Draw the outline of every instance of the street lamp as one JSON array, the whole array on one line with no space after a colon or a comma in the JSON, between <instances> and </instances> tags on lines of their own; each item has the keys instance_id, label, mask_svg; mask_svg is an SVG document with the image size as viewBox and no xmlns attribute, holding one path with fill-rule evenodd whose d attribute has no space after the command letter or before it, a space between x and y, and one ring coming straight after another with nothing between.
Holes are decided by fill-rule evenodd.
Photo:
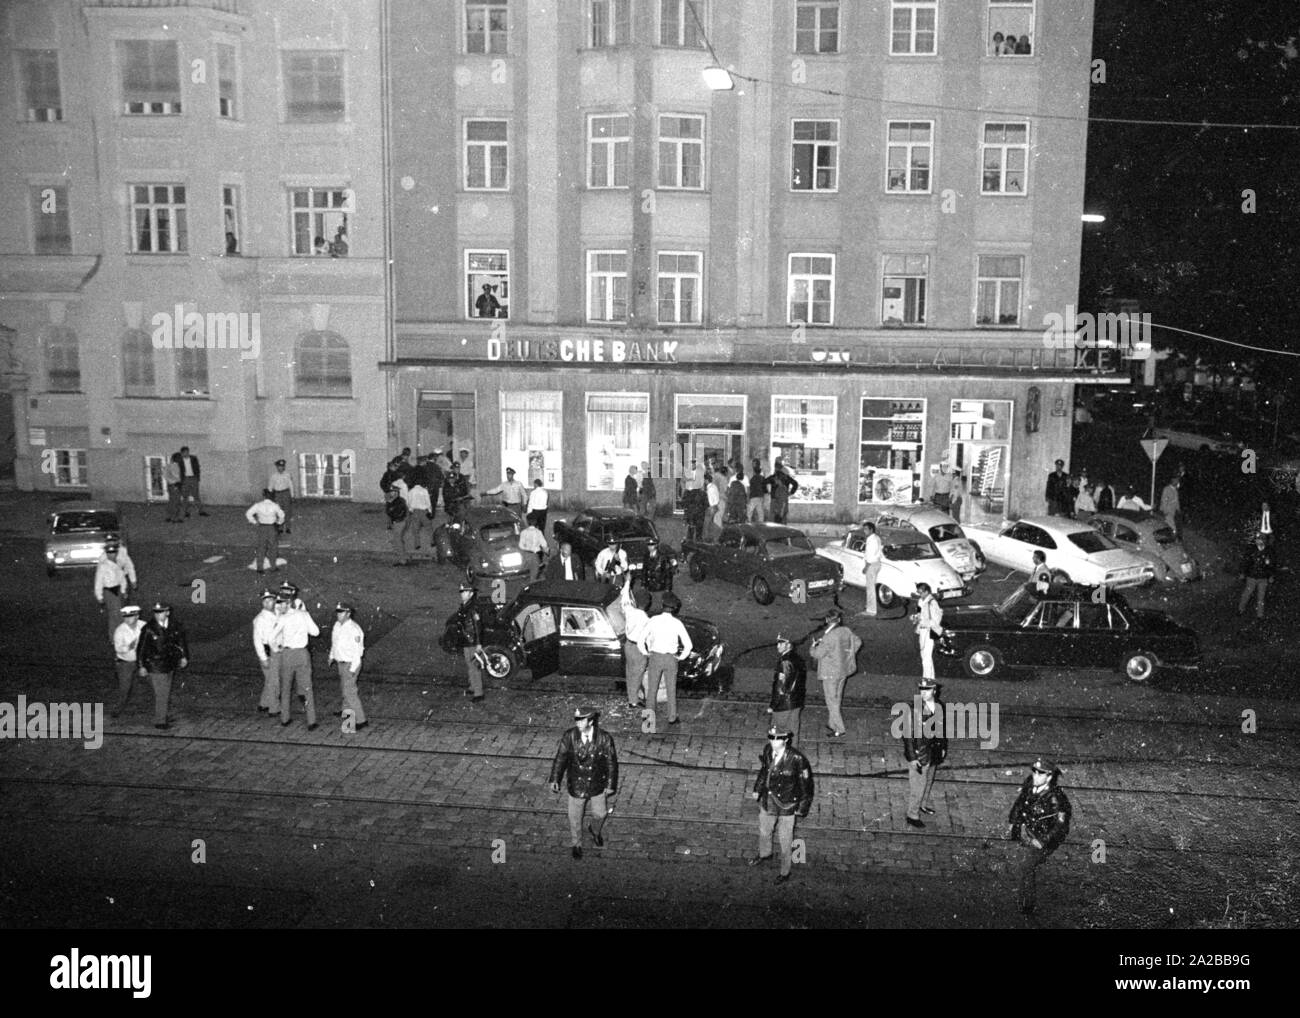
<instances>
[{"instance_id":1,"label":"street lamp","mask_svg":"<svg viewBox=\"0 0 1300 1018\"><path fill-rule=\"evenodd\" d=\"M1085 223L1104 223L1106 219L1105 215L1098 213L1083 213L1081 216L1081 221Z\"/></svg>"},{"instance_id":2,"label":"street lamp","mask_svg":"<svg viewBox=\"0 0 1300 1018\"><path fill-rule=\"evenodd\" d=\"M734 81L729 71L719 65L711 65L704 68L702 73L705 84L709 89L715 91L730 90L734 89Z\"/></svg>"}]
</instances>

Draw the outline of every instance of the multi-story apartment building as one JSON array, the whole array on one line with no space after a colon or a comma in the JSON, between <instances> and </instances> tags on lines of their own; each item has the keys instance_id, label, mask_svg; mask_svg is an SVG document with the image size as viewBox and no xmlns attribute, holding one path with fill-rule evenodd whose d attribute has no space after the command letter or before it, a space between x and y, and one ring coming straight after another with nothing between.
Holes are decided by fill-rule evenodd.
<instances>
[{"instance_id":1,"label":"multi-story apartment building","mask_svg":"<svg viewBox=\"0 0 1300 1018\"><path fill-rule=\"evenodd\" d=\"M568 0L546 4L499 0L390 0L392 245L395 323L394 412L405 445L468 448L484 487L511 465L523 476L539 476L569 504L617 501L628 466L651 461L661 475L675 445L685 460L711 455L770 464L779 454L801 482L791 521L853 516L881 502L927 497L941 459L966 472L973 519L1043 511L1043 483L1054 459L1068 455L1074 385L1102 379L1122 367L1109 353L1044 341L1044 325L1077 301L1092 4L1020 0ZM715 61L732 72L733 90L710 91L701 75Z\"/></svg>"},{"instance_id":2,"label":"multi-story apartment building","mask_svg":"<svg viewBox=\"0 0 1300 1018\"><path fill-rule=\"evenodd\" d=\"M281 455L297 469L301 494L351 498L354 471L380 471L390 441L385 387L376 366L387 358L381 113L381 21L379 0L324 4L300 0L33 0L4 5L5 73L0 76L0 203L0 321L11 331L7 384L13 402L18 487L80 490L123 499L163 498L166 459L184 444L201 458L204 496L213 501L246 502Z\"/></svg>"}]
</instances>

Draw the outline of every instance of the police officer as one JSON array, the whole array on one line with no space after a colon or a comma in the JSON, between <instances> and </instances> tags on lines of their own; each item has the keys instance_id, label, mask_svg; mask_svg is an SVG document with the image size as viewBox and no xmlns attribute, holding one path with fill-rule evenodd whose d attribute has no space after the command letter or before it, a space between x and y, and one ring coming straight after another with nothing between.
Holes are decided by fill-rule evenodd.
<instances>
[{"instance_id":1,"label":"police officer","mask_svg":"<svg viewBox=\"0 0 1300 1018\"><path fill-rule=\"evenodd\" d=\"M127 605L120 609L121 621L114 634L114 644L119 695L111 716L116 718L124 711L133 688L136 674L138 655L137 651L141 634L140 613L139 606Z\"/></svg>"},{"instance_id":2,"label":"police officer","mask_svg":"<svg viewBox=\"0 0 1300 1018\"><path fill-rule=\"evenodd\" d=\"M470 481L461 471L461 466L459 462L453 461L443 480L443 501L445 510L453 520L458 519L464 507L464 503L470 498Z\"/></svg>"},{"instance_id":3,"label":"police officer","mask_svg":"<svg viewBox=\"0 0 1300 1018\"><path fill-rule=\"evenodd\" d=\"M780 852L778 883L786 882L791 876L793 835L796 817L807 818L814 794L814 781L808 759L792 745L793 733L773 727L767 733L768 742L760 757L760 768L753 790L753 796L760 804L758 854L747 861L752 868L772 859L772 839L775 831Z\"/></svg>"},{"instance_id":4,"label":"police officer","mask_svg":"<svg viewBox=\"0 0 1300 1018\"><path fill-rule=\"evenodd\" d=\"M806 689L806 664L795 649L789 637L778 634L776 644L779 655L774 674L768 711L771 715L771 726L778 731L791 731L794 735L794 741L800 741L801 715L805 703Z\"/></svg>"},{"instance_id":5,"label":"police officer","mask_svg":"<svg viewBox=\"0 0 1300 1018\"><path fill-rule=\"evenodd\" d=\"M140 676L149 676L153 688L155 700L154 728L169 729L168 708L172 681L176 670L187 668L189 652L186 635L180 623L171 618L171 606L158 602L152 606L153 619L143 627L137 650Z\"/></svg>"},{"instance_id":6,"label":"police officer","mask_svg":"<svg viewBox=\"0 0 1300 1018\"><path fill-rule=\"evenodd\" d=\"M354 609L350 603L342 602L336 605L336 620L332 630L329 661L336 664L341 685L342 711L352 710L355 722L355 728L358 732L369 724L357 690L357 681L364 651L364 632L353 619Z\"/></svg>"},{"instance_id":7,"label":"police officer","mask_svg":"<svg viewBox=\"0 0 1300 1018\"><path fill-rule=\"evenodd\" d=\"M482 616L475 599L477 591L471 583L462 583L459 588L461 604L451 622L467 667L469 686L464 695L469 696L474 703L485 699L482 671L483 650L482 645Z\"/></svg>"},{"instance_id":8,"label":"police officer","mask_svg":"<svg viewBox=\"0 0 1300 1018\"><path fill-rule=\"evenodd\" d=\"M293 594L280 593L276 600L276 619L272 635L272 647L279 651L280 695L280 722L282 727L291 724L291 690L296 687L304 700L308 731L314 731L317 725L311 670L311 660L308 643L310 637L320 635L320 630L305 608L295 607Z\"/></svg>"},{"instance_id":9,"label":"police officer","mask_svg":"<svg viewBox=\"0 0 1300 1018\"><path fill-rule=\"evenodd\" d=\"M922 678L918 684L918 696L912 706L905 705L903 747L907 768L908 786L907 825L919 829L925 826L919 814L933 815L935 811L930 804L932 786L937 768L946 758L948 745L944 728L945 715L943 703L937 699L937 684L933 678Z\"/></svg>"},{"instance_id":10,"label":"police officer","mask_svg":"<svg viewBox=\"0 0 1300 1018\"><path fill-rule=\"evenodd\" d=\"M574 710L574 727L566 731L560 739L550 773L550 786L553 793L559 793L561 780L566 782L568 797L568 811L573 859L581 859L583 854L582 822L589 802L596 826L587 825L597 849L604 846L603 826L608 814L607 800L618 794L619 772L616 746L612 737L597 726L599 713L594 707L586 706Z\"/></svg>"},{"instance_id":11,"label":"police officer","mask_svg":"<svg viewBox=\"0 0 1300 1018\"><path fill-rule=\"evenodd\" d=\"M275 608L277 597L275 592L268 589L261 593L261 609L253 621L253 645L259 661L264 681L258 709L260 713L270 715L279 711L279 651L274 648L274 630L277 619Z\"/></svg>"},{"instance_id":12,"label":"police officer","mask_svg":"<svg viewBox=\"0 0 1300 1018\"><path fill-rule=\"evenodd\" d=\"M105 609L110 643L114 641L115 633L121 621L121 608L132 587L137 586L137 577L133 563L127 551L118 538L110 536L105 542L104 550L97 561L94 579L94 595L98 603Z\"/></svg>"},{"instance_id":13,"label":"police officer","mask_svg":"<svg viewBox=\"0 0 1300 1018\"><path fill-rule=\"evenodd\" d=\"M1064 840L1068 833L1072 810L1068 797L1058 786L1060 769L1040 758L1032 765L1031 774L1025 779L1009 814L1010 840L1017 841L1021 847L1019 900L1021 911L1031 917L1036 907L1036 871Z\"/></svg>"},{"instance_id":14,"label":"police officer","mask_svg":"<svg viewBox=\"0 0 1300 1018\"><path fill-rule=\"evenodd\" d=\"M269 561L270 571L278 572L280 530L287 518L284 511L274 498L272 491L268 488L263 490L263 498L249 507L246 512L246 520L258 529L258 539L255 549L255 561L256 571L260 576L264 571L264 564Z\"/></svg>"}]
</instances>

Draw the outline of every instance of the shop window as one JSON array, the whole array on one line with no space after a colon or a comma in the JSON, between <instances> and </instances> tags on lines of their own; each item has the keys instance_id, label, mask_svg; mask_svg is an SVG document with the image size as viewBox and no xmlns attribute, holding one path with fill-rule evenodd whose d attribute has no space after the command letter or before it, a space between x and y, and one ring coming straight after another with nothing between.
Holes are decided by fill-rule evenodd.
<instances>
[{"instance_id":1,"label":"shop window","mask_svg":"<svg viewBox=\"0 0 1300 1018\"><path fill-rule=\"evenodd\" d=\"M588 393L586 397L587 443L587 490L621 491L630 466L641 467L649 458L649 395L645 393Z\"/></svg>"},{"instance_id":2,"label":"shop window","mask_svg":"<svg viewBox=\"0 0 1300 1018\"><path fill-rule=\"evenodd\" d=\"M355 464L348 453L299 453L299 487L303 497L350 499L352 495L352 481Z\"/></svg>"},{"instance_id":3,"label":"shop window","mask_svg":"<svg viewBox=\"0 0 1300 1018\"><path fill-rule=\"evenodd\" d=\"M910 504L920 500L922 469L924 463L926 399L904 398L863 398L861 402L858 502L862 504Z\"/></svg>"},{"instance_id":4,"label":"shop window","mask_svg":"<svg viewBox=\"0 0 1300 1018\"><path fill-rule=\"evenodd\" d=\"M771 433L772 437L771 462L779 457L799 483L799 488L791 498L791 502L830 503L834 501L835 451L837 399L831 397L773 396L772 401Z\"/></svg>"},{"instance_id":5,"label":"shop window","mask_svg":"<svg viewBox=\"0 0 1300 1018\"><path fill-rule=\"evenodd\" d=\"M958 478L954 482L954 493L959 484L963 495L959 522L1000 524L1005 515L1006 493L1009 489L1010 445L1013 405L1010 400L952 400L950 406L949 435L949 461Z\"/></svg>"},{"instance_id":6,"label":"shop window","mask_svg":"<svg viewBox=\"0 0 1300 1018\"><path fill-rule=\"evenodd\" d=\"M502 477L507 467L515 469L517 480L527 489L531 489L535 480L541 480L546 489L555 490L562 487L561 455L562 425L562 393L555 391L508 391L500 391L502 445L501 450Z\"/></svg>"}]
</instances>

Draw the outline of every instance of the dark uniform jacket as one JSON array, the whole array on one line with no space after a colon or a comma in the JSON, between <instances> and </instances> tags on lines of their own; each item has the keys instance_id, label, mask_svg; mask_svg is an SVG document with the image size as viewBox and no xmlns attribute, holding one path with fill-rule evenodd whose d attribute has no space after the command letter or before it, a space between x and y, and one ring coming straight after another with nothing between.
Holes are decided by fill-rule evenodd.
<instances>
[{"instance_id":1,"label":"dark uniform jacket","mask_svg":"<svg viewBox=\"0 0 1300 1018\"><path fill-rule=\"evenodd\" d=\"M916 729L913 717L913 705L906 705L904 736L902 740L905 759L910 762L918 761L924 766L939 766L946 758L949 743L944 734L945 709L943 703L936 697L934 701L935 715L923 715L921 737L916 737ZM933 717L933 735L925 735L930 729L925 722Z\"/></svg>"},{"instance_id":2,"label":"dark uniform jacket","mask_svg":"<svg viewBox=\"0 0 1300 1018\"><path fill-rule=\"evenodd\" d=\"M1255 579L1270 579L1274 574L1274 562L1271 550L1267 548L1261 549L1253 546L1247 551L1243 560L1242 573L1244 577Z\"/></svg>"},{"instance_id":3,"label":"dark uniform jacket","mask_svg":"<svg viewBox=\"0 0 1300 1018\"><path fill-rule=\"evenodd\" d=\"M743 481L734 477L728 485L725 497L725 503L724 520L729 523L744 523L747 513L748 495Z\"/></svg>"},{"instance_id":4,"label":"dark uniform jacket","mask_svg":"<svg viewBox=\"0 0 1300 1018\"><path fill-rule=\"evenodd\" d=\"M444 477L442 489L444 509L450 514L457 510L459 501L469 495L469 480L462 474L458 472L453 473L449 472Z\"/></svg>"},{"instance_id":5,"label":"dark uniform jacket","mask_svg":"<svg viewBox=\"0 0 1300 1018\"><path fill-rule=\"evenodd\" d=\"M448 629L454 632L455 640L460 648L479 646L482 642L482 615L476 600L473 598L461 605L448 623Z\"/></svg>"},{"instance_id":6,"label":"dark uniform jacket","mask_svg":"<svg viewBox=\"0 0 1300 1018\"><path fill-rule=\"evenodd\" d=\"M806 664L794 649L780 657L774 675L769 706L775 712L799 709L805 705L806 679Z\"/></svg>"},{"instance_id":7,"label":"dark uniform jacket","mask_svg":"<svg viewBox=\"0 0 1300 1018\"><path fill-rule=\"evenodd\" d=\"M1050 509L1057 509L1062 507L1067 497L1067 490L1069 486L1069 475L1064 472L1053 471L1048 477L1045 490L1045 498Z\"/></svg>"},{"instance_id":8,"label":"dark uniform jacket","mask_svg":"<svg viewBox=\"0 0 1300 1018\"><path fill-rule=\"evenodd\" d=\"M1108 512L1113 510L1115 505L1116 499L1113 486L1109 485L1098 486L1095 496L1095 502L1098 512Z\"/></svg>"},{"instance_id":9,"label":"dark uniform jacket","mask_svg":"<svg viewBox=\"0 0 1300 1018\"><path fill-rule=\"evenodd\" d=\"M140 667L154 673L170 673L180 667L181 660L189 657L188 643L183 627L173 618L165 629L152 619L143 626L137 649L137 659Z\"/></svg>"},{"instance_id":10,"label":"dark uniform jacket","mask_svg":"<svg viewBox=\"0 0 1300 1018\"><path fill-rule=\"evenodd\" d=\"M662 555L645 558L641 577L647 591L651 592L666 591L672 591L674 569L666 557Z\"/></svg>"},{"instance_id":11,"label":"dark uniform jacket","mask_svg":"<svg viewBox=\"0 0 1300 1018\"><path fill-rule=\"evenodd\" d=\"M1063 842L1068 833L1072 810L1068 797L1057 785L1057 780L1054 775L1043 792L1034 794L1032 776L1025 779L1007 820L1013 827L1013 835L1018 837L1022 825L1030 835L1041 843L1045 852L1050 854Z\"/></svg>"},{"instance_id":12,"label":"dark uniform jacket","mask_svg":"<svg viewBox=\"0 0 1300 1018\"><path fill-rule=\"evenodd\" d=\"M607 792L616 793L618 786L618 762L614 739L594 724L590 743L584 746L581 734L576 726L565 732L559 742L550 775L550 783L555 784L567 779L567 790L570 797L589 798Z\"/></svg>"},{"instance_id":13,"label":"dark uniform jacket","mask_svg":"<svg viewBox=\"0 0 1300 1018\"><path fill-rule=\"evenodd\" d=\"M565 580L565 570L564 561L558 553L547 560L543 575L545 580ZM586 580L586 570L584 562L574 553L571 557L575 580Z\"/></svg>"},{"instance_id":14,"label":"dark uniform jacket","mask_svg":"<svg viewBox=\"0 0 1300 1018\"><path fill-rule=\"evenodd\" d=\"M760 757L760 768L753 790L759 797L759 803L767 813L781 816L794 815L805 818L810 810L814 792L814 780L808 760L802 753L792 747L787 747L780 761L774 764L771 744L765 746Z\"/></svg>"}]
</instances>

